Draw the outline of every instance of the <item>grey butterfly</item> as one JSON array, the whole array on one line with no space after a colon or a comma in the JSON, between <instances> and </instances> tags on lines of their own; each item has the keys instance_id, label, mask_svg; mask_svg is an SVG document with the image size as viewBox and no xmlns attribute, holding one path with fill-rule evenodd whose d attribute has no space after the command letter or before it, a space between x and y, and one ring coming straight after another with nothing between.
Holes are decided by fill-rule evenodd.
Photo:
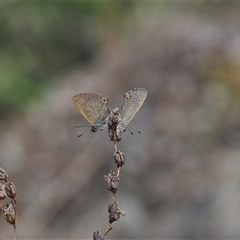
<instances>
[{"instance_id":1,"label":"grey butterfly","mask_svg":"<svg viewBox=\"0 0 240 240\"><path fill-rule=\"evenodd\" d=\"M73 96L73 101L76 107L79 111L84 117L92 126L91 131L95 132L98 130L106 130L108 123L109 115L112 108L108 107L108 97L102 94L92 93L81 93ZM124 131L129 123L138 111L144 102L147 96L147 90L143 88L134 88L134 89L125 93L123 99L123 105L119 108L116 107L115 110L118 109L120 117L121 127L121 131Z\"/></svg>"}]
</instances>

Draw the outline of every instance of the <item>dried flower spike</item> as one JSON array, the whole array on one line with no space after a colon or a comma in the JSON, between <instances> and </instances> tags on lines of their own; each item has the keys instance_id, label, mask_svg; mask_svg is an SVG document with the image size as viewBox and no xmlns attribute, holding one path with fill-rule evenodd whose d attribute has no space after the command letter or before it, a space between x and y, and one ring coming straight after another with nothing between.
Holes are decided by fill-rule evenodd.
<instances>
[{"instance_id":1,"label":"dried flower spike","mask_svg":"<svg viewBox=\"0 0 240 240\"><path fill-rule=\"evenodd\" d=\"M7 195L11 198L15 200L16 195L17 191L16 193L16 187L14 183L12 182L8 182L6 186L6 189Z\"/></svg>"},{"instance_id":2,"label":"dried flower spike","mask_svg":"<svg viewBox=\"0 0 240 240\"><path fill-rule=\"evenodd\" d=\"M93 240L104 240L104 238L98 230L95 232L94 230L93 235Z\"/></svg>"},{"instance_id":3,"label":"dried flower spike","mask_svg":"<svg viewBox=\"0 0 240 240\"><path fill-rule=\"evenodd\" d=\"M7 197L6 186L5 184L1 184L0 182L0 200L3 200Z\"/></svg>"},{"instance_id":4,"label":"dried flower spike","mask_svg":"<svg viewBox=\"0 0 240 240\"><path fill-rule=\"evenodd\" d=\"M124 154L122 150L116 150L113 155L114 157L115 163L116 163L118 168L123 166L125 163L126 159Z\"/></svg>"},{"instance_id":5,"label":"dried flower spike","mask_svg":"<svg viewBox=\"0 0 240 240\"><path fill-rule=\"evenodd\" d=\"M8 175L4 169L0 167L0 180L4 180L7 181Z\"/></svg>"},{"instance_id":6,"label":"dried flower spike","mask_svg":"<svg viewBox=\"0 0 240 240\"><path fill-rule=\"evenodd\" d=\"M9 224L14 225L15 225L16 221L16 213L14 209L14 206L12 202L8 203L2 208L2 210L4 218Z\"/></svg>"},{"instance_id":7,"label":"dried flower spike","mask_svg":"<svg viewBox=\"0 0 240 240\"><path fill-rule=\"evenodd\" d=\"M118 221L120 219L120 215L126 216L125 215L124 211L119 208L119 205L117 201L114 201L113 203L109 205L108 209L109 217L109 222L110 224L114 222L114 221Z\"/></svg>"},{"instance_id":8,"label":"dried flower spike","mask_svg":"<svg viewBox=\"0 0 240 240\"><path fill-rule=\"evenodd\" d=\"M117 176L115 172L111 171L109 174L104 176L104 179L107 189L113 193L116 193L118 189L118 180Z\"/></svg>"}]
</instances>

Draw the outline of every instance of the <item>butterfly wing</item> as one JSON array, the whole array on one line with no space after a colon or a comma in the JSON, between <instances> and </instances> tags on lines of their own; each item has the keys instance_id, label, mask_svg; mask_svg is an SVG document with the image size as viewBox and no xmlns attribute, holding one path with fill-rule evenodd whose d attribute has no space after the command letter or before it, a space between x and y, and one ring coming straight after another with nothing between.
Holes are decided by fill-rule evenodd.
<instances>
[{"instance_id":1,"label":"butterfly wing","mask_svg":"<svg viewBox=\"0 0 240 240\"><path fill-rule=\"evenodd\" d=\"M105 96L101 94L93 93L82 93L74 96L73 97L73 101L76 107L79 111L84 117L92 126L96 127L100 126L102 122L106 119L107 115L107 113L108 97Z\"/></svg>"},{"instance_id":2,"label":"butterfly wing","mask_svg":"<svg viewBox=\"0 0 240 240\"><path fill-rule=\"evenodd\" d=\"M146 98L148 93L146 89L142 88L134 88L134 89L130 91L125 93L122 106L120 111L124 127L126 127L138 111L142 105Z\"/></svg>"}]
</instances>

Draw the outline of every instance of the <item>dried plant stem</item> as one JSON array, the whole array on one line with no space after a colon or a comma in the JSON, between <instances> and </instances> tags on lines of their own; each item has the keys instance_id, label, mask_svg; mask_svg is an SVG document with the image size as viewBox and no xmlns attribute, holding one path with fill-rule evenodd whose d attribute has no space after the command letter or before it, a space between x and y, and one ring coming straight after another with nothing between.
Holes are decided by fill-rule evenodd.
<instances>
[{"instance_id":1,"label":"dried plant stem","mask_svg":"<svg viewBox=\"0 0 240 240\"><path fill-rule=\"evenodd\" d=\"M115 141L114 146L116 152L117 150L117 143Z\"/></svg>"},{"instance_id":2,"label":"dried plant stem","mask_svg":"<svg viewBox=\"0 0 240 240\"><path fill-rule=\"evenodd\" d=\"M122 122L120 113L121 109L117 107L113 107L115 108L109 108L108 127L109 136L111 141L113 141L115 151L113 155L114 160L117 167L117 173L116 173L111 170L108 174L104 176L104 180L107 188L110 193L112 200L112 202L108 207L109 220L107 225L103 236L98 232L100 231L93 232L93 240L104 240L109 231L112 229L112 223L119 220L121 215L125 216L125 212L119 207L119 204L116 198L116 193L118 189L119 184L119 180L122 167L125 163L126 159L124 154L123 151L118 149L117 146L117 142L121 141L121 135L124 130L123 128L122 130Z\"/></svg>"},{"instance_id":3,"label":"dried plant stem","mask_svg":"<svg viewBox=\"0 0 240 240\"><path fill-rule=\"evenodd\" d=\"M116 201L116 194L111 194L111 195L113 202Z\"/></svg>"},{"instance_id":4,"label":"dried plant stem","mask_svg":"<svg viewBox=\"0 0 240 240\"><path fill-rule=\"evenodd\" d=\"M16 236L17 224L18 215L17 212L16 197L14 197L13 201L14 199L14 204L13 204L16 215L16 217L15 222L13 226L14 230L13 236L13 240L16 240Z\"/></svg>"},{"instance_id":5,"label":"dried plant stem","mask_svg":"<svg viewBox=\"0 0 240 240\"><path fill-rule=\"evenodd\" d=\"M118 184L122 166L124 165L125 161L125 157L122 151L123 150L118 150L116 141L113 141L115 150L114 154L113 154L115 162L117 166L117 174L111 170L109 174L104 176L105 183L108 189L111 193L110 192L112 199L113 203L109 205L108 209L109 217L109 221L106 227L103 238L104 239L105 237L112 228L112 223L115 221L119 220L120 216L121 215L125 216L125 212L120 209L118 201L116 199L116 193L118 189ZM115 129L112 131L115 132ZM115 133L113 133L114 137Z\"/></svg>"},{"instance_id":6,"label":"dried plant stem","mask_svg":"<svg viewBox=\"0 0 240 240\"><path fill-rule=\"evenodd\" d=\"M112 223L108 223L108 224L105 231L104 236L105 237L110 230L111 232L112 226L111 228Z\"/></svg>"},{"instance_id":7,"label":"dried plant stem","mask_svg":"<svg viewBox=\"0 0 240 240\"><path fill-rule=\"evenodd\" d=\"M16 223L14 226L14 230L13 239L16 240Z\"/></svg>"},{"instance_id":8,"label":"dried plant stem","mask_svg":"<svg viewBox=\"0 0 240 240\"><path fill-rule=\"evenodd\" d=\"M119 178L120 177L121 167L119 167L117 173L117 177Z\"/></svg>"}]
</instances>

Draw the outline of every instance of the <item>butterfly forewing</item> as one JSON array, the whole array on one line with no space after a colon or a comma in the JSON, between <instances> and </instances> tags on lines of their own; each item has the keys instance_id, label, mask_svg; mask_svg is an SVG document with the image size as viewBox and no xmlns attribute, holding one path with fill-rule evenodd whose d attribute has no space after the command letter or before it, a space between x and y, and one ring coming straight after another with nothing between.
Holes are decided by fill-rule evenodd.
<instances>
[{"instance_id":1,"label":"butterfly forewing","mask_svg":"<svg viewBox=\"0 0 240 240\"><path fill-rule=\"evenodd\" d=\"M122 106L121 109L121 116L124 127L126 127L131 120L138 111L142 105L146 98L148 93L146 89L142 88L137 88L125 93Z\"/></svg>"},{"instance_id":2,"label":"butterfly forewing","mask_svg":"<svg viewBox=\"0 0 240 240\"><path fill-rule=\"evenodd\" d=\"M108 97L105 96L101 94L91 93L81 93L83 94L78 94L74 96L73 97L73 101L76 107L79 111L84 117L92 126L96 127L100 126L107 116L107 113Z\"/></svg>"}]
</instances>

